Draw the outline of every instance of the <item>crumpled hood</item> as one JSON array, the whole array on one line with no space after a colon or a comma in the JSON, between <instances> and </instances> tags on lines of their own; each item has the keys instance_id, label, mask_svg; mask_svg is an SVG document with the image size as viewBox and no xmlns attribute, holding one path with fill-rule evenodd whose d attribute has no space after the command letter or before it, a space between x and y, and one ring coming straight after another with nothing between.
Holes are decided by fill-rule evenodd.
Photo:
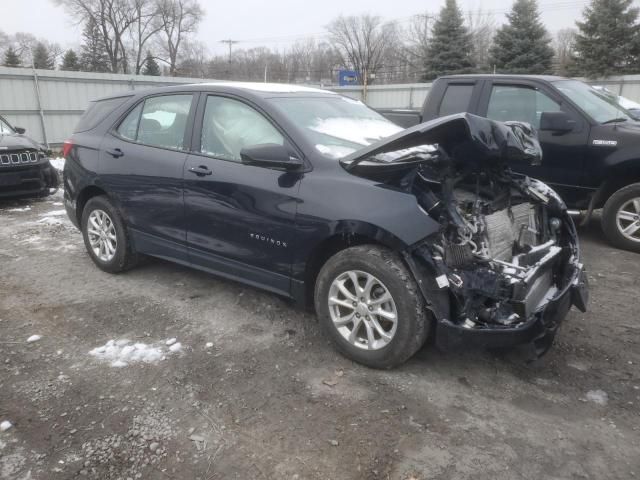
<instances>
[{"instance_id":1,"label":"crumpled hood","mask_svg":"<svg viewBox=\"0 0 640 480\"><path fill-rule=\"evenodd\" d=\"M397 161L404 162L424 161L422 157L411 157L411 149L427 145L436 146L455 161L466 161L499 163L503 162L524 161L537 165L542 161L542 151L535 131L529 124L518 122L498 122L467 113L461 113L444 117L420 124L393 135L349 155L340 161L349 171L365 160L368 164L388 165ZM398 160L398 156L389 153L406 150L410 153Z\"/></svg>"},{"instance_id":2,"label":"crumpled hood","mask_svg":"<svg viewBox=\"0 0 640 480\"><path fill-rule=\"evenodd\" d=\"M32 149L42 149L43 146L26 136L18 134L0 134L0 152L5 150Z\"/></svg>"}]
</instances>

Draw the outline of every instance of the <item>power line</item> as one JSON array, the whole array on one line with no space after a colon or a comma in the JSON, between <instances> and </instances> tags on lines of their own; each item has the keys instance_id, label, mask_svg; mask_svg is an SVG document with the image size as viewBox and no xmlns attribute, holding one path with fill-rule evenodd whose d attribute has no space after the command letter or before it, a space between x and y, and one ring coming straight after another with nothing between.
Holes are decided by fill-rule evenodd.
<instances>
[{"instance_id":1,"label":"power line","mask_svg":"<svg viewBox=\"0 0 640 480\"><path fill-rule=\"evenodd\" d=\"M228 45L229 49L229 55L228 62L231 63L232 47L235 44L240 42L236 40L227 39L225 40L221 40L220 43L223 43Z\"/></svg>"}]
</instances>

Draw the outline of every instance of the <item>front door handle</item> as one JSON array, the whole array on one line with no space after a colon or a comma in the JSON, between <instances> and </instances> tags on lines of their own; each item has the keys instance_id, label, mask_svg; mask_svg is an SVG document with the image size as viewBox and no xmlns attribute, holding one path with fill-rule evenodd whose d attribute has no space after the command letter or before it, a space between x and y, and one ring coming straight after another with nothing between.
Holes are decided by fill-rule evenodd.
<instances>
[{"instance_id":1,"label":"front door handle","mask_svg":"<svg viewBox=\"0 0 640 480\"><path fill-rule=\"evenodd\" d=\"M198 176L207 176L212 174L214 172L207 167L203 165L199 165L201 166L189 168L189 172L196 174Z\"/></svg>"},{"instance_id":2,"label":"front door handle","mask_svg":"<svg viewBox=\"0 0 640 480\"><path fill-rule=\"evenodd\" d=\"M107 152L106 153L110 155L114 158L118 158L123 156L124 154L121 149L117 148L114 149L105 151Z\"/></svg>"}]
</instances>

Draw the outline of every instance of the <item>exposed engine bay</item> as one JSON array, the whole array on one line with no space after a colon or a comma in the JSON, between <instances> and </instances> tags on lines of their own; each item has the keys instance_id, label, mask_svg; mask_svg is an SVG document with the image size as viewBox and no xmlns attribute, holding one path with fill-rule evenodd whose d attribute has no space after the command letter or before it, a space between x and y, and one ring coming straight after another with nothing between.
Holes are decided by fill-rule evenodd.
<instances>
[{"instance_id":1,"label":"exposed engine bay","mask_svg":"<svg viewBox=\"0 0 640 480\"><path fill-rule=\"evenodd\" d=\"M504 124L467 114L446 117L442 123L418 135L407 135L351 162L347 168L413 194L423 211L440 224L439 231L410 248L405 254L436 319L464 329L516 328L541 315L548 303L566 293L582 270L574 224L567 214L565 205L555 192L541 182L511 172L507 163L516 161L540 162L542 153L535 134L527 124L516 123Z\"/></svg>"}]
</instances>

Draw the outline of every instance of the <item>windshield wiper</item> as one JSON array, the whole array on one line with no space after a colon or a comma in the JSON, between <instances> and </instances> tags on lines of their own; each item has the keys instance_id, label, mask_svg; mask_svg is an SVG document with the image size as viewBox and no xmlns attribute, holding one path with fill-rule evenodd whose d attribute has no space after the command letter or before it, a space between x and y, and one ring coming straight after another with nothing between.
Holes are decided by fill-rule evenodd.
<instances>
[{"instance_id":1,"label":"windshield wiper","mask_svg":"<svg viewBox=\"0 0 640 480\"><path fill-rule=\"evenodd\" d=\"M600 124L608 124L622 122L626 121L629 119L622 117L617 117L619 118L614 118L603 122Z\"/></svg>"}]
</instances>

